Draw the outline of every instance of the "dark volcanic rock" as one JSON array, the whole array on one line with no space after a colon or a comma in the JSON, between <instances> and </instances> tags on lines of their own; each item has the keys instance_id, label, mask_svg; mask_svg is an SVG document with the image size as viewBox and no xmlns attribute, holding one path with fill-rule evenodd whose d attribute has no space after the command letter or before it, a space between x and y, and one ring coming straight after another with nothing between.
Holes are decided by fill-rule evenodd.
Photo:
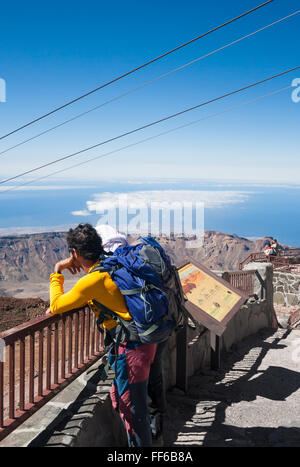
<instances>
[{"instance_id":1,"label":"dark volcanic rock","mask_svg":"<svg viewBox=\"0 0 300 467\"><path fill-rule=\"evenodd\" d=\"M10 329L18 325L28 321L36 317L44 315L49 305L49 303L37 298L20 299L8 297L0 297L0 332Z\"/></svg>"}]
</instances>

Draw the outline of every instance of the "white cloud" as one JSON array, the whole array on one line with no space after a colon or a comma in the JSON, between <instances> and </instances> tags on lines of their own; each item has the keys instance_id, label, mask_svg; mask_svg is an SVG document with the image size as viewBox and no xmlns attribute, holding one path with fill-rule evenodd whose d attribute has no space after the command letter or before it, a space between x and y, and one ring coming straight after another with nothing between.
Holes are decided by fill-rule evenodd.
<instances>
[{"instance_id":1,"label":"white cloud","mask_svg":"<svg viewBox=\"0 0 300 467\"><path fill-rule=\"evenodd\" d=\"M92 215L91 212L90 212L87 210L80 210L78 211L72 211L71 214L75 216L88 216Z\"/></svg>"},{"instance_id":2,"label":"white cloud","mask_svg":"<svg viewBox=\"0 0 300 467\"><path fill-rule=\"evenodd\" d=\"M157 234L161 232L167 235L171 232L201 235L204 230L204 214L205 208L210 209L222 208L228 205L234 205L240 203L244 203L252 192L238 191L170 190L153 190L151 191L138 191L127 193L113 193L107 192L93 195L93 200L86 201L88 211L99 214L100 218L98 224L107 223L116 227L120 230L127 233L134 233L139 232Z\"/></svg>"},{"instance_id":3,"label":"white cloud","mask_svg":"<svg viewBox=\"0 0 300 467\"><path fill-rule=\"evenodd\" d=\"M252 192L247 191L209 191L199 190L195 191L183 190L155 190L153 191L137 191L130 193L111 193L93 194L93 200L87 201L87 207L90 212L102 213L103 211L111 209L128 207L132 209L138 209L149 205L163 208L174 207L175 203L179 207L186 203L204 203L204 208L221 208L226 205L242 203L246 201Z\"/></svg>"}]
</instances>

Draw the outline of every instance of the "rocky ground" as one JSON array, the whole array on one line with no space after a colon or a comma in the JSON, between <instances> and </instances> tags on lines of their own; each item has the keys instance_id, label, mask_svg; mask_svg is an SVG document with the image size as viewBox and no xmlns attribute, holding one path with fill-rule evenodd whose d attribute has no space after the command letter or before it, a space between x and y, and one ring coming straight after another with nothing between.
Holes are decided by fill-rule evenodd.
<instances>
[{"instance_id":1,"label":"rocky ground","mask_svg":"<svg viewBox=\"0 0 300 467\"><path fill-rule=\"evenodd\" d=\"M223 358L222 367L219 371L210 371L199 373L191 378L187 395L177 389L168 393L169 404L164 433L166 446L255 447L300 447L300 422L299 418L300 406L300 332L296 330L279 329L275 332L271 331L263 331L244 340L239 344L234 346Z\"/></svg>"},{"instance_id":2,"label":"rocky ground","mask_svg":"<svg viewBox=\"0 0 300 467\"><path fill-rule=\"evenodd\" d=\"M28 321L34 318L45 314L45 312L49 306L49 302L44 301L38 298L34 298L20 299L8 297L0 297L0 332L10 329L18 325Z\"/></svg>"}]
</instances>

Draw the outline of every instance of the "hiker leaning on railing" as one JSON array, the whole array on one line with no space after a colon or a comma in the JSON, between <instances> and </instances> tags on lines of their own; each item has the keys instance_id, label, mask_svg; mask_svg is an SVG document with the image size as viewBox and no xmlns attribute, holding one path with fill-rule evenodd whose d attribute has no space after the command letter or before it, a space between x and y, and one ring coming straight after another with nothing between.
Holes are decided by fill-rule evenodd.
<instances>
[{"instance_id":1,"label":"hiker leaning on railing","mask_svg":"<svg viewBox=\"0 0 300 467\"><path fill-rule=\"evenodd\" d=\"M108 231L108 226L101 226L104 230L105 244L95 228L88 224L80 224L74 229L70 229L67 235L67 242L71 256L55 264L54 272L50 277L50 313L59 314L90 304L97 317L102 316L101 323L105 331L105 344L113 343L120 325L116 320L130 324L132 320L127 308L125 299L120 290L111 278L109 273L99 271L99 258L106 253L106 245L111 252L126 243L126 238L112 229ZM139 341L119 339L117 347L111 346L108 359L116 374L111 390L111 397L114 408L118 410L125 427L127 434L129 446L151 446L153 432L158 437L161 433L157 423L152 423L153 431L151 431L147 400L148 392L151 399L152 410L160 416L153 418L154 422L161 422L166 406L162 377L162 354L165 344L143 343ZM81 269L87 274L80 278L73 288L65 294L63 289L64 279L62 272L67 269L73 274L77 274ZM116 318L109 315L112 309Z\"/></svg>"}]
</instances>

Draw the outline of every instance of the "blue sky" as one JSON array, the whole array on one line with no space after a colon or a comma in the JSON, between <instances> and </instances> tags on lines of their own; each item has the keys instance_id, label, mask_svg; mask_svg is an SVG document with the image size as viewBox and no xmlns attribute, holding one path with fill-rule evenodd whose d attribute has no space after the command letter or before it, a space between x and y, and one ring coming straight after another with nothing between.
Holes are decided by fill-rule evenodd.
<instances>
[{"instance_id":1,"label":"blue sky","mask_svg":"<svg viewBox=\"0 0 300 467\"><path fill-rule=\"evenodd\" d=\"M5 79L7 88L7 101L0 104L0 133L3 134L89 90L259 4L258 0L204 2L200 1L122 1L108 2L91 0L54 2L27 1L5 2L1 7L0 78ZM300 183L299 132L300 103L293 103L290 89L279 94L147 142L60 175L61 180L83 182L105 179L107 175L123 178L151 177L281 181ZM300 64L298 47L300 15L290 19L158 82L20 147L0 156L2 178L11 176L201 102ZM299 0L276 0L270 5L127 78L0 142L1 151L71 117L224 45L299 9ZM34 174L34 178L136 142L142 139L218 112L292 84L293 79L300 78L298 71L246 92L92 151ZM46 184L54 182L58 178L48 178Z\"/></svg>"},{"instance_id":2,"label":"blue sky","mask_svg":"<svg viewBox=\"0 0 300 467\"><path fill-rule=\"evenodd\" d=\"M293 102L291 93L297 91L300 98L300 85L292 88L292 82L300 77L300 70L283 77L75 157L17 180L16 184L33 182L17 191L2 192L15 183L0 185L0 234L62 230L81 222L99 222L99 214L90 208L93 202L111 192L112 199L119 193L129 193L137 199L147 191L149 199L158 197L181 201L192 196L205 203L205 228L252 237L273 235L283 242L299 246L300 224L295 215L300 209L299 188L300 184L299 131L300 102ZM6 82L6 102L2 102L0 88L0 136L31 120L258 5L262 0L204 2L195 0L106 2L93 0L81 1L23 1L6 2L1 6L0 51L0 78ZM200 103L299 65L299 34L300 18L299 14L175 73L38 138L0 155L0 181ZM269 5L199 41L9 137L0 141L0 153L64 121L127 92L155 78L232 42L300 9L299 0L276 0ZM79 167L39 181L35 179L84 161L116 151L126 146L130 147ZM182 126L178 131L169 131Z\"/></svg>"}]
</instances>

